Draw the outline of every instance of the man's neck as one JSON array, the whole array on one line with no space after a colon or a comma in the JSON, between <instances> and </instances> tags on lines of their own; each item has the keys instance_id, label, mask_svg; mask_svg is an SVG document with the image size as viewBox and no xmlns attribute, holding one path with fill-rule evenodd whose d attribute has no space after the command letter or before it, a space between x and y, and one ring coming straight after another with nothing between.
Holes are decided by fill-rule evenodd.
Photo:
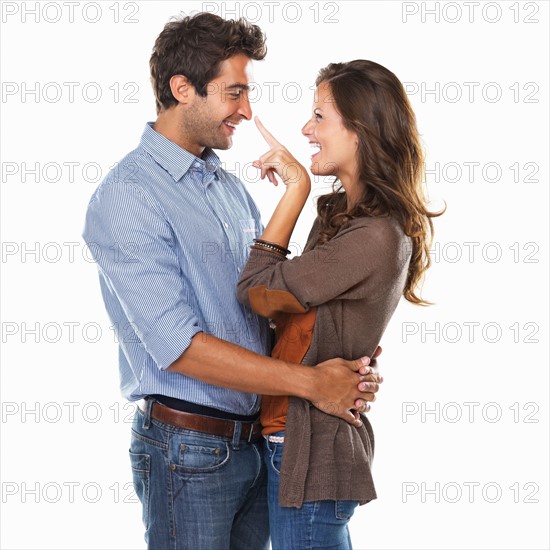
<instances>
[{"instance_id":1,"label":"man's neck","mask_svg":"<svg viewBox=\"0 0 550 550\"><path fill-rule=\"evenodd\" d=\"M204 152L205 148L189 142L186 137L182 132L177 122L177 119L171 111L163 111L158 116L156 121L153 126L154 130L187 151L199 158L201 158Z\"/></svg>"}]
</instances>

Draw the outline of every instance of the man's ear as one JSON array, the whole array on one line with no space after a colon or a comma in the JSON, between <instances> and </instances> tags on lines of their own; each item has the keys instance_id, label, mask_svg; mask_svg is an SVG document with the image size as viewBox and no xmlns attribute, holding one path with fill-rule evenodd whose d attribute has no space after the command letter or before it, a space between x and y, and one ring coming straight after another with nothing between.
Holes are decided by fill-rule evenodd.
<instances>
[{"instance_id":1,"label":"man's ear","mask_svg":"<svg viewBox=\"0 0 550 550\"><path fill-rule=\"evenodd\" d=\"M180 103L184 105L190 103L193 99L195 95L195 90L194 86L190 83L186 76L182 75L173 75L170 80L170 85L171 91L175 99Z\"/></svg>"}]
</instances>

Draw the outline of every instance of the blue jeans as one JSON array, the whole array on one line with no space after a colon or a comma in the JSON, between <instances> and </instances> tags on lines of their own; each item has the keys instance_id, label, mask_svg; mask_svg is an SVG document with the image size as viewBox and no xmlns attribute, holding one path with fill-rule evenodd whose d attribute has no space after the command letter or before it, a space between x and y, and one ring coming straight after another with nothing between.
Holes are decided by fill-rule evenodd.
<instances>
[{"instance_id":1,"label":"blue jeans","mask_svg":"<svg viewBox=\"0 0 550 550\"><path fill-rule=\"evenodd\" d=\"M280 470L284 443L273 443L266 439L264 457L268 473L268 497L270 532L273 550L311 550L315 549L336 550L352 550L351 541L348 528L349 521L354 511L359 502L346 500L337 501L329 500L310 502L304 502L301 508L280 507L278 498ZM277 432L274 436L284 436L284 432Z\"/></svg>"},{"instance_id":2,"label":"blue jeans","mask_svg":"<svg viewBox=\"0 0 550 550\"><path fill-rule=\"evenodd\" d=\"M145 539L149 549L164 550L268 550L269 530L266 495L266 471L262 459L262 442L254 444L240 441L237 432L232 440L176 427L151 419L149 406L145 415L138 408L133 419L130 454L135 490L142 504L142 516L145 527Z\"/></svg>"}]
</instances>

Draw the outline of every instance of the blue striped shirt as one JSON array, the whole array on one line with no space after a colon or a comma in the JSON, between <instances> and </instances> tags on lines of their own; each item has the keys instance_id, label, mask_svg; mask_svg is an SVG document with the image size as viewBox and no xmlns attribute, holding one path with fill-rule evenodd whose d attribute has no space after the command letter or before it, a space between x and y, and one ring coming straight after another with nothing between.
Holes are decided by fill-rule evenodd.
<instances>
[{"instance_id":1,"label":"blue striped shirt","mask_svg":"<svg viewBox=\"0 0 550 550\"><path fill-rule=\"evenodd\" d=\"M267 323L237 301L235 288L248 254L250 242L262 232L259 210L242 184L236 177L222 169L220 159L212 150L206 149L201 160L155 131L152 123L148 123L137 148L122 159L97 188L89 203L83 236L98 266L103 300L118 337L121 392L131 401L153 394L160 394L223 410L230 413L248 415L259 409L259 396L214 386L165 369L181 356L197 333L204 332L265 355L268 351L269 333Z\"/></svg>"}]
</instances>

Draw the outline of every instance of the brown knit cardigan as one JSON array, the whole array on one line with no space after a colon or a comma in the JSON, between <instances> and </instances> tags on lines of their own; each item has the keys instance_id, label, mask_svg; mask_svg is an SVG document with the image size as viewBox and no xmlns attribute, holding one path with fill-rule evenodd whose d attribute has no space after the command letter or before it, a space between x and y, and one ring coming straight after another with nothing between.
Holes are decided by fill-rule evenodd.
<instances>
[{"instance_id":1,"label":"brown knit cardigan","mask_svg":"<svg viewBox=\"0 0 550 550\"><path fill-rule=\"evenodd\" d=\"M327 243L315 245L319 232L318 220L314 223L303 254L290 260L265 250L252 249L248 262L242 272L237 291L239 300L266 317L274 317L282 313L299 313L318 306L311 345L301 363L312 366L331 358L340 357L349 360L372 355L376 348L403 292L411 253L411 242L395 219L388 217L361 217L353 220ZM374 438L370 421L363 415L363 427L358 429L338 418L322 412L303 399L290 397L280 480L280 506L301 507L303 502L322 500L356 500L364 503L376 498L371 469L374 447ZM288 300L281 299L282 292L291 293Z\"/></svg>"}]
</instances>

